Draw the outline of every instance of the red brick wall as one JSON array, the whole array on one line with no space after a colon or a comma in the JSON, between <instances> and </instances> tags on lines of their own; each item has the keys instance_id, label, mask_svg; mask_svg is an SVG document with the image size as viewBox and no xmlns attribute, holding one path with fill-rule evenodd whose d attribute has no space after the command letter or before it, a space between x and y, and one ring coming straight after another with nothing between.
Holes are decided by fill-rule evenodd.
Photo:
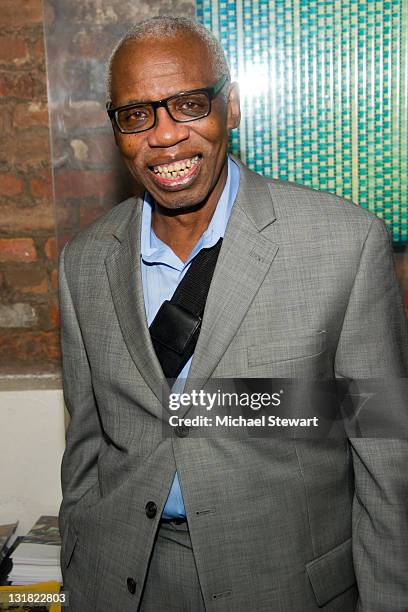
<instances>
[{"instance_id":1,"label":"red brick wall","mask_svg":"<svg viewBox=\"0 0 408 612\"><path fill-rule=\"evenodd\" d=\"M52 194L46 81L41 0L2 0L0 8L0 128L1 132L0 153L0 370L14 371L23 367L50 369L59 362L57 289L55 243L55 225Z\"/></svg>"}]
</instances>

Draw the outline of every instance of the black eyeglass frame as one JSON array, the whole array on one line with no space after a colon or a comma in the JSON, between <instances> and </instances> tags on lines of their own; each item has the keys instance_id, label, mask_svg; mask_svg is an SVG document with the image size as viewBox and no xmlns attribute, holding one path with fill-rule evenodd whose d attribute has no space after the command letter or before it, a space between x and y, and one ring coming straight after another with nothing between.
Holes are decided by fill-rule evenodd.
<instances>
[{"instance_id":1,"label":"black eyeglass frame","mask_svg":"<svg viewBox=\"0 0 408 612\"><path fill-rule=\"evenodd\" d=\"M207 117L211 112L212 107L211 102L218 94L221 91L228 79L228 75L224 74L212 87L201 88L177 93L164 99L154 101L133 103L114 108L110 107L110 102L106 102L106 107L107 113L111 121L113 121L118 130L124 134L134 134L146 131L155 127L157 120L157 109L161 107L165 107L170 117L176 122L182 123L193 121ZM177 119L173 117L168 106L168 102L178 97L198 93L204 93L208 96L209 102L209 109L205 114L198 117L182 119ZM119 112L128 109L135 108L149 104L153 108L154 116L154 121L152 125L141 130L132 131L128 132L121 129L117 118Z\"/></svg>"}]
</instances>

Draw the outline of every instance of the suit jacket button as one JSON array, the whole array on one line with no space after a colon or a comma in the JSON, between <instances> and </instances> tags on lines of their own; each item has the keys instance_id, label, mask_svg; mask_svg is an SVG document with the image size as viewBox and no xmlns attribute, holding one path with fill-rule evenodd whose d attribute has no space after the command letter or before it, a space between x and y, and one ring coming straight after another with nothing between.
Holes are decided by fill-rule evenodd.
<instances>
[{"instance_id":1,"label":"suit jacket button","mask_svg":"<svg viewBox=\"0 0 408 612\"><path fill-rule=\"evenodd\" d=\"M174 429L176 436L182 438L187 437L189 434L189 427L184 425L179 425L181 426L176 426Z\"/></svg>"},{"instance_id":2,"label":"suit jacket button","mask_svg":"<svg viewBox=\"0 0 408 612\"><path fill-rule=\"evenodd\" d=\"M154 501L148 501L145 507L146 516L151 519L154 518L157 512L157 507Z\"/></svg>"},{"instance_id":3,"label":"suit jacket button","mask_svg":"<svg viewBox=\"0 0 408 612\"><path fill-rule=\"evenodd\" d=\"M132 594L134 594L136 590L136 582L132 577L128 577L127 580L127 585L128 591Z\"/></svg>"}]
</instances>

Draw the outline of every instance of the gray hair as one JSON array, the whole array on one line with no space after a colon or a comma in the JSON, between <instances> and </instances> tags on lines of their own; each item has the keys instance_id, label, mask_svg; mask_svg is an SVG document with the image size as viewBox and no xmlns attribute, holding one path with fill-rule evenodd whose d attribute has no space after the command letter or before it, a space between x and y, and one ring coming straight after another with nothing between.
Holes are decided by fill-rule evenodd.
<instances>
[{"instance_id":1,"label":"gray hair","mask_svg":"<svg viewBox=\"0 0 408 612\"><path fill-rule=\"evenodd\" d=\"M106 78L106 92L110 101L111 95L112 71L113 61L118 51L129 41L139 41L151 37L156 37L160 39L173 38L178 34L182 32L187 32L193 34L202 41L209 51L213 59L213 66L215 73L215 79L219 79L224 74L228 75L228 79L230 79L230 70L221 44L211 31L206 28L200 23L188 18L182 17L160 16L145 20L131 27L117 43L110 56L108 63Z\"/></svg>"}]
</instances>

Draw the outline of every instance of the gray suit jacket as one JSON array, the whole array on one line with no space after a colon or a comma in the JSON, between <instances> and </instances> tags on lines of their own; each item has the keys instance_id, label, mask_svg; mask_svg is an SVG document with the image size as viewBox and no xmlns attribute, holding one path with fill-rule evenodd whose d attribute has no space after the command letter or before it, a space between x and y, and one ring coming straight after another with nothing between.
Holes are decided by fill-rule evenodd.
<instances>
[{"instance_id":1,"label":"gray suit jacket","mask_svg":"<svg viewBox=\"0 0 408 612\"><path fill-rule=\"evenodd\" d=\"M208 611L278 612L341 611L381 612L408 610L407 442L393 440L342 439L321 441L262 439L241 440L162 437L162 373L150 341L142 293L140 266L141 201L132 198L120 204L69 243L60 257L60 278L64 396L71 416L62 468L63 500L60 511L63 580L70 594L72 612L136 611L161 514L175 470L179 473L204 600ZM388 235L382 222L364 210L337 197L294 184L265 179L242 166L241 182L210 288L201 331L188 379L216 377L407 377L407 331L393 268ZM150 500L158 506L156 516L148 518L145 507ZM126 587L129 576L138 583L134 595Z\"/></svg>"}]
</instances>

